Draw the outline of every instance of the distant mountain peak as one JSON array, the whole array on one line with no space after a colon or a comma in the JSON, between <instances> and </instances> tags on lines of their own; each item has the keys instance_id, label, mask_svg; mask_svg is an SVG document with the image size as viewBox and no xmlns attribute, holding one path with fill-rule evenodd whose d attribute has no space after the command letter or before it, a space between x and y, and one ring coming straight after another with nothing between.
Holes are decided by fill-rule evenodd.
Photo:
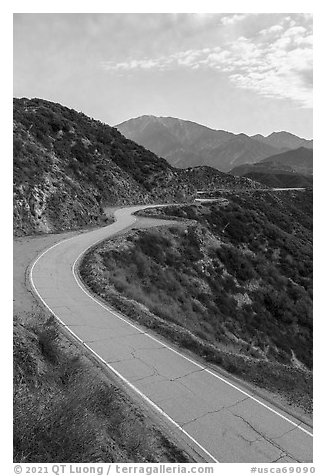
<instances>
[{"instance_id":1,"label":"distant mountain peak","mask_svg":"<svg viewBox=\"0 0 326 476\"><path fill-rule=\"evenodd\" d=\"M274 137L290 137L298 139L305 141L310 141L313 139L306 139L296 135L287 131L281 130L283 131L274 131L271 133L267 135L260 134L260 133L249 136L252 138L256 138L266 139Z\"/></svg>"},{"instance_id":2,"label":"distant mountain peak","mask_svg":"<svg viewBox=\"0 0 326 476\"><path fill-rule=\"evenodd\" d=\"M283 130L281 131L275 131L270 134L267 136L265 137L290 137L303 140L307 140L305 139L295 135L292 133Z\"/></svg>"},{"instance_id":3,"label":"distant mountain peak","mask_svg":"<svg viewBox=\"0 0 326 476\"><path fill-rule=\"evenodd\" d=\"M166 116L144 115L140 115L142 116L134 117L113 126L118 129L124 125L128 123L134 122L136 121L140 123L147 120L151 120L153 122L158 122L166 125L168 122L173 123L173 122L183 126L188 124L193 126L203 128L216 132L216 131L225 132L229 134L234 134L230 132L222 129L215 129L188 119L183 119L172 116Z\"/></svg>"},{"instance_id":4,"label":"distant mountain peak","mask_svg":"<svg viewBox=\"0 0 326 476\"><path fill-rule=\"evenodd\" d=\"M304 147L309 149L313 149L313 141L302 138L295 135L289 132L285 131L272 132L272 133L265 137L261 134L257 134L251 137L256 140L262 143L271 145L279 149L287 150L291 150L296 149L300 147Z\"/></svg>"},{"instance_id":5,"label":"distant mountain peak","mask_svg":"<svg viewBox=\"0 0 326 476\"><path fill-rule=\"evenodd\" d=\"M244 133L235 134L224 130L216 130L195 122L169 116L159 116L145 115L124 122L115 126L126 137L142 145L159 156L165 158L170 164L179 168L184 168L207 165L225 172L240 164L257 162L269 156L291 149L295 149L302 146L312 149L312 142L295 136L284 131L272 133L268 137L258 134L251 137Z\"/></svg>"},{"instance_id":6,"label":"distant mountain peak","mask_svg":"<svg viewBox=\"0 0 326 476\"><path fill-rule=\"evenodd\" d=\"M244 133L240 133L235 135L237 136L235 137L246 139L250 138L249 136Z\"/></svg>"}]
</instances>

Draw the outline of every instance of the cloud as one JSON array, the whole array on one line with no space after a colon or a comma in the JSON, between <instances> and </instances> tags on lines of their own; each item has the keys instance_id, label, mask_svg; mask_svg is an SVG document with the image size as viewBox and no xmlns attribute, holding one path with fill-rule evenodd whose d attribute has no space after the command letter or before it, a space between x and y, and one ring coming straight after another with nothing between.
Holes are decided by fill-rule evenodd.
<instances>
[{"instance_id":1,"label":"cloud","mask_svg":"<svg viewBox=\"0 0 326 476\"><path fill-rule=\"evenodd\" d=\"M126 62L112 63L114 62L102 62L102 67L107 70L126 70L124 71L130 70L143 69L147 70L159 67L165 67L162 63L161 65L159 60L151 59L145 59L141 60L133 60Z\"/></svg>"},{"instance_id":2,"label":"cloud","mask_svg":"<svg viewBox=\"0 0 326 476\"><path fill-rule=\"evenodd\" d=\"M276 34L274 33L279 33L283 30L283 26L280 24L275 24L268 28L261 30L260 33L263 36L268 36Z\"/></svg>"},{"instance_id":3,"label":"cloud","mask_svg":"<svg viewBox=\"0 0 326 476\"><path fill-rule=\"evenodd\" d=\"M198 49L192 49L154 58L145 58L118 63L106 62L102 63L103 68L110 71L132 71L139 70L148 71L153 70L166 71L177 68L185 68L194 70L207 69L226 74L234 85L240 88L254 91L262 96L287 99L293 100L303 107L312 107L312 34L309 22L305 25L301 24L289 17L285 17L281 22L268 26L251 38L241 36L234 40L217 46ZM244 15L223 16L221 21L228 25L241 20Z\"/></svg>"},{"instance_id":4,"label":"cloud","mask_svg":"<svg viewBox=\"0 0 326 476\"><path fill-rule=\"evenodd\" d=\"M293 27L288 28L272 42L254 42L245 38L240 39L229 48L232 53L232 71L229 79L237 86L255 91L264 96L290 99L295 101L304 107L312 107L312 96L311 85L307 80L312 69L312 54L311 35L302 27Z\"/></svg>"},{"instance_id":5,"label":"cloud","mask_svg":"<svg viewBox=\"0 0 326 476\"><path fill-rule=\"evenodd\" d=\"M220 22L223 24L221 25L228 26L233 25L245 19L248 15L249 14L232 14L234 15L229 15L223 16L220 20Z\"/></svg>"}]
</instances>

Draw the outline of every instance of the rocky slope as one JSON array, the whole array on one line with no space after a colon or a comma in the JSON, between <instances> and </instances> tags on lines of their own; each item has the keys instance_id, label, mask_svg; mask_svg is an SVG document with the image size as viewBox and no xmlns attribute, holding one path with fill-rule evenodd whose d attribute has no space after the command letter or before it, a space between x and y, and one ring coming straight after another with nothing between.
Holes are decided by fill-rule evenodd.
<instances>
[{"instance_id":1,"label":"rocky slope","mask_svg":"<svg viewBox=\"0 0 326 476\"><path fill-rule=\"evenodd\" d=\"M124 204L184 201L191 199L199 183L201 188L218 187L258 187L252 181L241 178L235 178L212 169L208 170L199 168L186 172L175 169L164 160L137 144L125 138L116 129L61 105L40 99L30 99L14 99L14 139L13 146L14 168L14 234L19 235L64 230L104 223L103 206Z\"/></svg>"},{"instance_id":2,"label":"rocky slope","mask_svg":"<svg viewBox=\"0 0 326 476\"><path fill-rule=\"evenodd\" d=\"M169 117L142 116L124 122L115 126L122 134L147 148L153 152L169 161L173 166L183 168L205 165L210 166L222 171L226 172L237 165L257 162L262 159L289 149L297 148L301 146L312 147L312 141L308 141L286 132L274 133L267 137L260 135L250 137L245 134L235 134L222 130L215 130L190 121Z\"/></svg>"}]
</instances>

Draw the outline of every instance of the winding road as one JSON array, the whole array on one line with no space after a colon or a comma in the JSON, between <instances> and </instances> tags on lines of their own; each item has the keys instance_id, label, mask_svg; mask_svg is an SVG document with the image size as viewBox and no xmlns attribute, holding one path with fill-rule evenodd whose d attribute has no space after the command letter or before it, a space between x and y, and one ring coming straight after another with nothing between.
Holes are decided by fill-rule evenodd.
<instances>
[{"instance_id":1,"label":"winding road","mask_svg":"<svg viewBox=\"0 0 326 476\"><path fill-rule=\"evenodd\" d=\"M189 445L201 461L214 462L279 462L312 462L312 432L310 427L260 398L233 381L221 375L166 343L100 302L86 290L77 275L77 265L82 255L90 246L131 226L137 219L132 213L147 206L122 208L115 212L116 221L109 226L78 235L55 244L40 255L30 268L30 278L33 290L38 297L68 331L76 338L104 365L139 399L172 430L175 436Z\"/></svg>"}]
</instances>

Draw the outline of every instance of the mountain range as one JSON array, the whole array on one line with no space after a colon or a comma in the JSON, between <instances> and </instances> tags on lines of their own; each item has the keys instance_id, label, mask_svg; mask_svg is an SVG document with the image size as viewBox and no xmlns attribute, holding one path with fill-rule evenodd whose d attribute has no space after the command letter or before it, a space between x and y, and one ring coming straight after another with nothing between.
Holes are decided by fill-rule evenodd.
<instances>
[{"instance_id":1,"label":"mountain range","mask_svg":"<svg viewBox=\"0 0 326 476\"><path fill-rule=\"evenodd\" d=\"M304 139L287 132L274 132L266 137L259 134L251 136L242 133L236 134L222 130L215 130L193 122L170 117L159 117L147 115L131 119L115 126L124 136L142 145L159 156L165 158L173 167L184 168L205 165L213 167L221 171L227 172L239 165L246 163L255 163L261 160L288 150L303 147L312 149L314 141Z\"/></svg>"},{"instance_id":2,"label":"mountain range","mask_svg":"<svg viewBox=\"0 0 326 476\"><path fill-rule=\"evenodd\" d=\"M198 188L212 189L217 188L261 188L261 185L245 178L232 176L209 167L200 167L184 170L174 168L167 161L134 142L126 138L116 129L59 104L36 98L32 99L14 99L14 126L13 154L14 164L14 233L18 235L53 232L104 223L106 218L103 210L104 206L145 203L182 202L192 200Z\"/></svg>"}]
</instances>

